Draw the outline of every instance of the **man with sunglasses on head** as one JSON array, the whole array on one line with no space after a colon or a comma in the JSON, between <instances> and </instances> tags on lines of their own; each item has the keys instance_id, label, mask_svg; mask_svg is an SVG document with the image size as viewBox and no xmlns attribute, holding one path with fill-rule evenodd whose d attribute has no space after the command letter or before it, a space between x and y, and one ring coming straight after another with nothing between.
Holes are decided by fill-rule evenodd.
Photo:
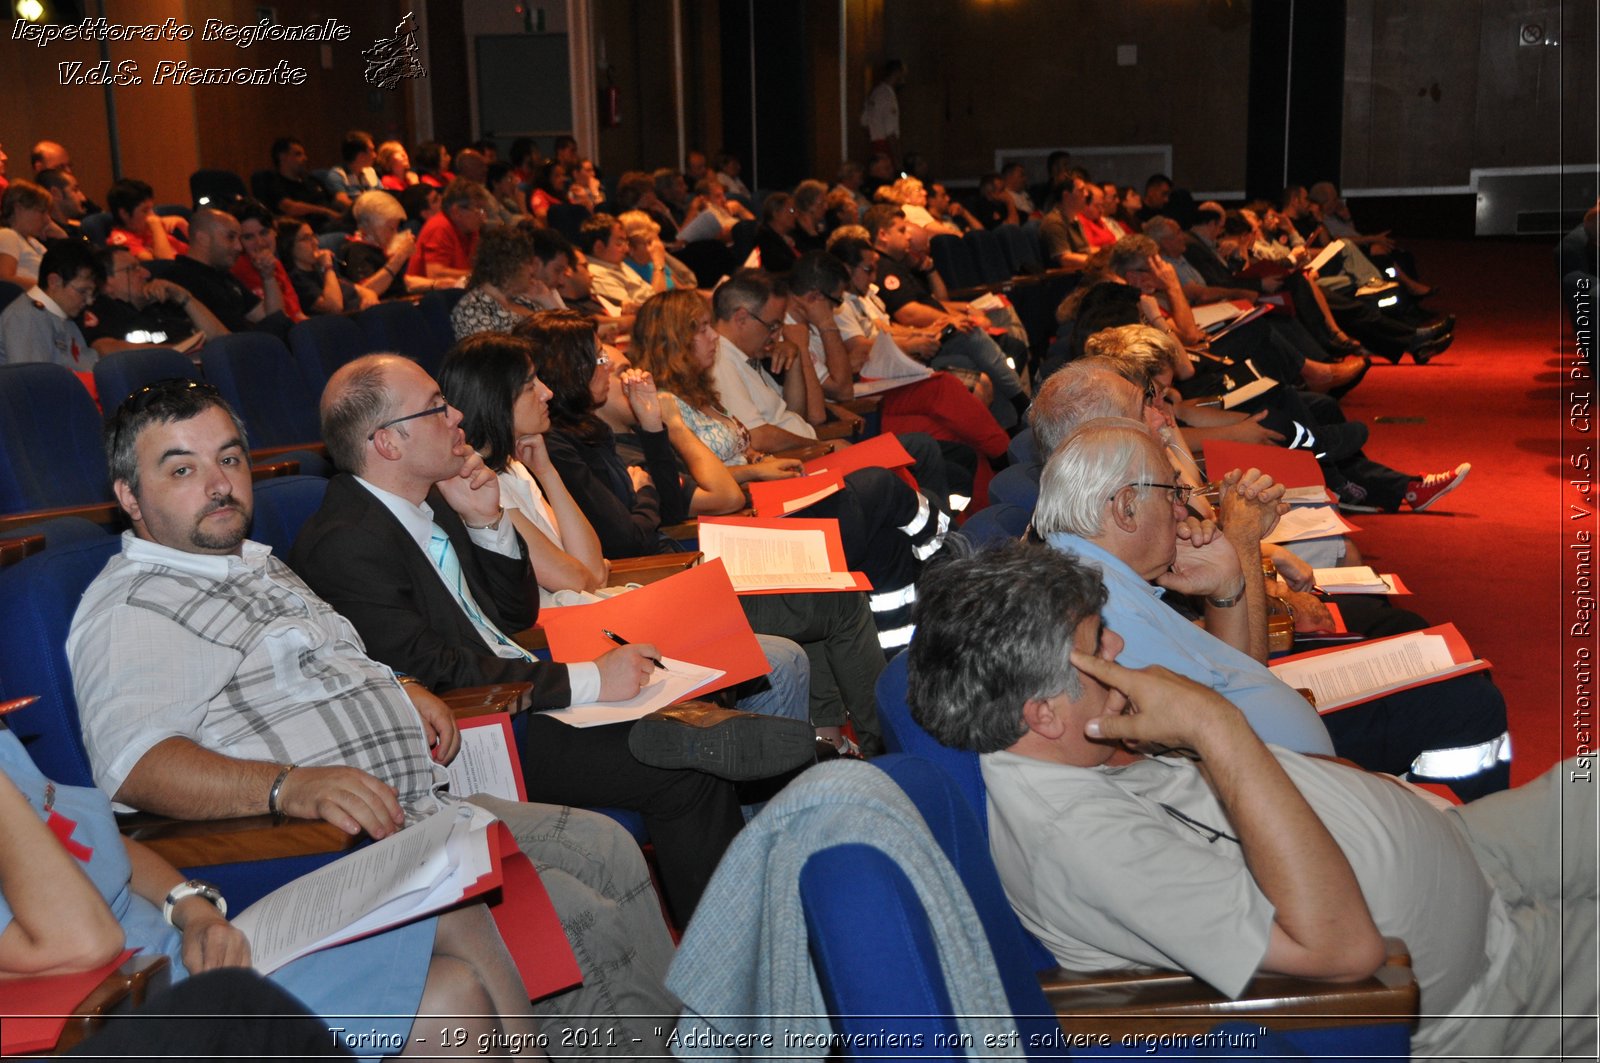
<instances>
[{"instance_id":1,"label":"man with sunglasses on head","mask_svg":"<svg viewBox=\"0 0 1600 1063\"><path fill-rule=\"evenodd\" d=\"M106 426L108 464L117 500L133 522L119 552L88 587L66 642L83 735L96 783L123 807L188 819L277 814L327 821L347 833L383 838L443 803L444 768L460 749L460 735L450 710L423 685L368 656L357 630L261 544L246 539L254 508L247 446L241 423L212 386L179 378L152 385L127 400ZM504 820L541 875L584 973L584 986L535 1005L546 1030L602 1024L618 1029L624 1053L646 1055L663 1050L650 1015L672 1017L678 1007L662 984L673 951L646 868L634 840L609 818L577 809L477 796L470 798Z\"/></svg>"}]
</instances>

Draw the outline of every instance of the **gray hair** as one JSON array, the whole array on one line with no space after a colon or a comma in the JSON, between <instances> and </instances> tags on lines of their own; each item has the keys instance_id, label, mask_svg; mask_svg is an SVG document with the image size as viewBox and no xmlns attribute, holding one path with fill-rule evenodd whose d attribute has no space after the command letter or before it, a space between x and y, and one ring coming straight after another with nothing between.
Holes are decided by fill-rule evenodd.
<instances>
[{"instance_id":1,"label":"gray hair","mask_svg":"<svg viewBox=\"0 0 1600 1063\"><path fill-rule=\"evenodd\" d=\"M1026 701L1062 695L1081 697L1082 683L1068 659L1077 625L1102 610L1107 596L1098 572L1071 556L1042 545L1015 541L964 557L959 547L926 571L919 584L913 616L916 628L908 653L908 705L915 721L941 744L982 754L1010 748L1028 732L1022 713Z\"/></svg>"},{"instance_id":2,"label":"gray hair","mask_svg":"<svg viewBox=\"0 0 1600 1063\"><path fill-rule=\"evenodd\" d=\"M1069 363L1047 378L1038 391L1029 414L1036 452L1042 462L1079 426L1097 418L1124 417L1136 420L1142 413L1136 396L1130 393L1130 386L1111 366L1100 360L1081 359Z\"/></svg>"},{"instance_id":3,"label":"gray hair","mask_svg":"<svg viewBox=\"0 0 1600 1063\"><path fill-rule=\"evenodd\" d=\"M1110 270L1123 278L1131 270L1145 268L1150 257L1160 255L1160 249L1154 240L1147 236L1132 234L1120 238L1111 246L1108 265Z\"/></svg>"},{"instance_id":4,"label":"gray hair","mask_svg":"<svg viewBox=\"0 0 1600 1063\"><path fill-rule=\"evenodd\" d=\"M1158 241L1163 238L1180 234L1182 230L1178 223L1172 218L1165 216L1156 216L1146 221L1140 229L1145 236Z\"/></svg>"},{"instance_id":5,"label":"gray hair","mask_svg":"<svg viewBox=\"0 0 1600 1063\"><path fill-rule=\"evenodd\" d=\"M357 197L352 207L352 212L356 222L361 229L375 229L384 221L394 221L397 225L403 224L406 219L406 213L395 196L386 191L367 191Z\"/></svg>"},{"instance_id":6,"label":"gray hair","mask_svg":"<svg viewBox=\"0 0 1600 1063\"><path fill-rule=\"evenodd\" d=\"M368 437L388 414L391 398L387 385L386 367L389 360L403 356L394 354L374 353L356 359L337 370L326 386L319 406L321 434L336 468L359 476L364 471Z\"/></svg>"},{"instance_id":7,"label":"gray hair","mask_svg":"<svg viewBox=\"0 0 1600 1063\"><path fill-rule=\"evenodd\" d=\"M1153 475L1170 476L1170 470L1145 424L1123 417L1094 419L1080 427L1050 456L1041 475L1039 496L1033 516L1033 527L1041 536L1061 531L1092 540L1102 534L1105 506L1119 491L1132 482L1149 479Z\"/></svg>"}]
</instances>

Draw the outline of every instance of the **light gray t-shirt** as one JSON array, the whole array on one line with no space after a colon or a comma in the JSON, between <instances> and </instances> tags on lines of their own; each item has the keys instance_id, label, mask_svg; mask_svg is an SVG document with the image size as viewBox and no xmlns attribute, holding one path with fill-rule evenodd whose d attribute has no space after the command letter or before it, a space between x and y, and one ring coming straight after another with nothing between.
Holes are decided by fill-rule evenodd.
<instances>
[{"instance_id":1,"label":"light gray t-shirt","mask_svg":"<svg viewBox=\"0 0 1600 1063\"><path fill-rule=\"evenodd\" d=\"M1250 875L1232 826L1200 772L1188 761L1148 758L1120 768L1076 768L1002 752L982 757L982 772L988 788L992 852L1011 902L1024 923L1067 968L1086 970L1145 966L1186 970L1231 996L1239 995L1264 958L1275 910ZM1509 950L1511 931L1504 908L1451 817L1389 778L1269 747L1349 859L1380 933L1405 940L1420 987L1422 1015L1479 1012ZM1413 1046L1448 1037L1448 1023L1425 1019Z\"/></svg>"}]
</instances>

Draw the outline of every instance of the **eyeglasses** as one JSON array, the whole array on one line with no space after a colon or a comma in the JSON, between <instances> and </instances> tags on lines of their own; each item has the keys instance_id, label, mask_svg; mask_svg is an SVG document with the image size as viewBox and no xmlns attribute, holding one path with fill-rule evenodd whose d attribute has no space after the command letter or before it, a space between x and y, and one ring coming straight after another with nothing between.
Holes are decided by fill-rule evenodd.
<instances>
[{"instance_id":1,"label":"eyeglasses","mask_svg":"<svg viewBox=\"0 0 1600 1063\"><path fill-rule=\"evenodd\" d=\"M368 441L374 441L377 431L389 428L407 421L446 413L450 408L449 402L441 396L440 405L409 414L381 423L367 437Z\"/></svg>"},{"instance_id":2,"label":"eyeglasses","mask_svg":"<svg viewBox=\"0 0 1600 1063\"><path fill-rule=\"evenodd\" d=\"M779 332L783 325L782 321L768 322L753 312L746 309L748 316L766 328L769 334Z\"/></svg>"},{"instance_id":3,"label":"eyeglasses","mask_svg":"<svg viewBox=\"0 0 1600 1063\"><path fill-rule=\"evenodd\" d=\"M207 399L218 405L225 405L222 395L214 385L184 377L171 377L156 381L134 392L119 406L112 419L115 426L111 442L111 453L116 453L120 446L120 438L124 427L159 401L189 394L202 399Z\"/></svg>"},{"instance_id":4,"label":"eyeglasses","mask_svg":"<svg viewBox=\"0 0 1600 1063\"><path fill-rule=\"evenodd\" d=\"M837 308L843 305L843 299L826 292L817 292L833 306Z\"/></svg>"},{"instance_id":5,"label":"eyeglasses","mask_svg":"<svg viewBox=\"0 0 1600 1063\"><path fill-rule=\"evenodd\" d=\"M1124 485L1118 491L1131 487L1138 487L1167 490L1173 493L1173 502L1180 506L1186 506L1194 491L1192 487L1185 485L1180 485L1135 481ZM1115 495L1108 497L1108 502L1115 499Z\"/></svg>"},{"instance_id":6,"label":"eyeglasses","mask_svg":"<svg viewBox=\"0 0 1600 1063\"><path fill-rule=\"evenodd\" d=\"M108 271L108 276L113 277L125 273L134 273L143 268L142 264L136 260L126 265Z\"/></svg>"}]
</instances>

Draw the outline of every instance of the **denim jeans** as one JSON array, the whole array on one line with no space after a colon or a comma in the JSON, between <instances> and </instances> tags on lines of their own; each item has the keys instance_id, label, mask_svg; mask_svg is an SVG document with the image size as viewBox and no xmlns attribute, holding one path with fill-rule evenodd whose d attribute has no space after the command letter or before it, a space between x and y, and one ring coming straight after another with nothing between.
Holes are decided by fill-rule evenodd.
<instances>
[{"instance_id":1,"label":"denim jeans","mask_svg":"<svg viewBox=\"0 0 1600 1063\"><path fill-rule=\"evenodd\" d=\"M600 1055L629 1058L666 1056L663 1029L671 1029L680 1004L664 985L665 974L675 952L641 849L630 834L610 818L595 812L556 805L513 802L478 794L470 799L504 821L538 872L556 910L583 975L584 985L534 1002L542 1031L548 1035L547 1053L555 1059Z\"/></svg>"}]
</instances>

